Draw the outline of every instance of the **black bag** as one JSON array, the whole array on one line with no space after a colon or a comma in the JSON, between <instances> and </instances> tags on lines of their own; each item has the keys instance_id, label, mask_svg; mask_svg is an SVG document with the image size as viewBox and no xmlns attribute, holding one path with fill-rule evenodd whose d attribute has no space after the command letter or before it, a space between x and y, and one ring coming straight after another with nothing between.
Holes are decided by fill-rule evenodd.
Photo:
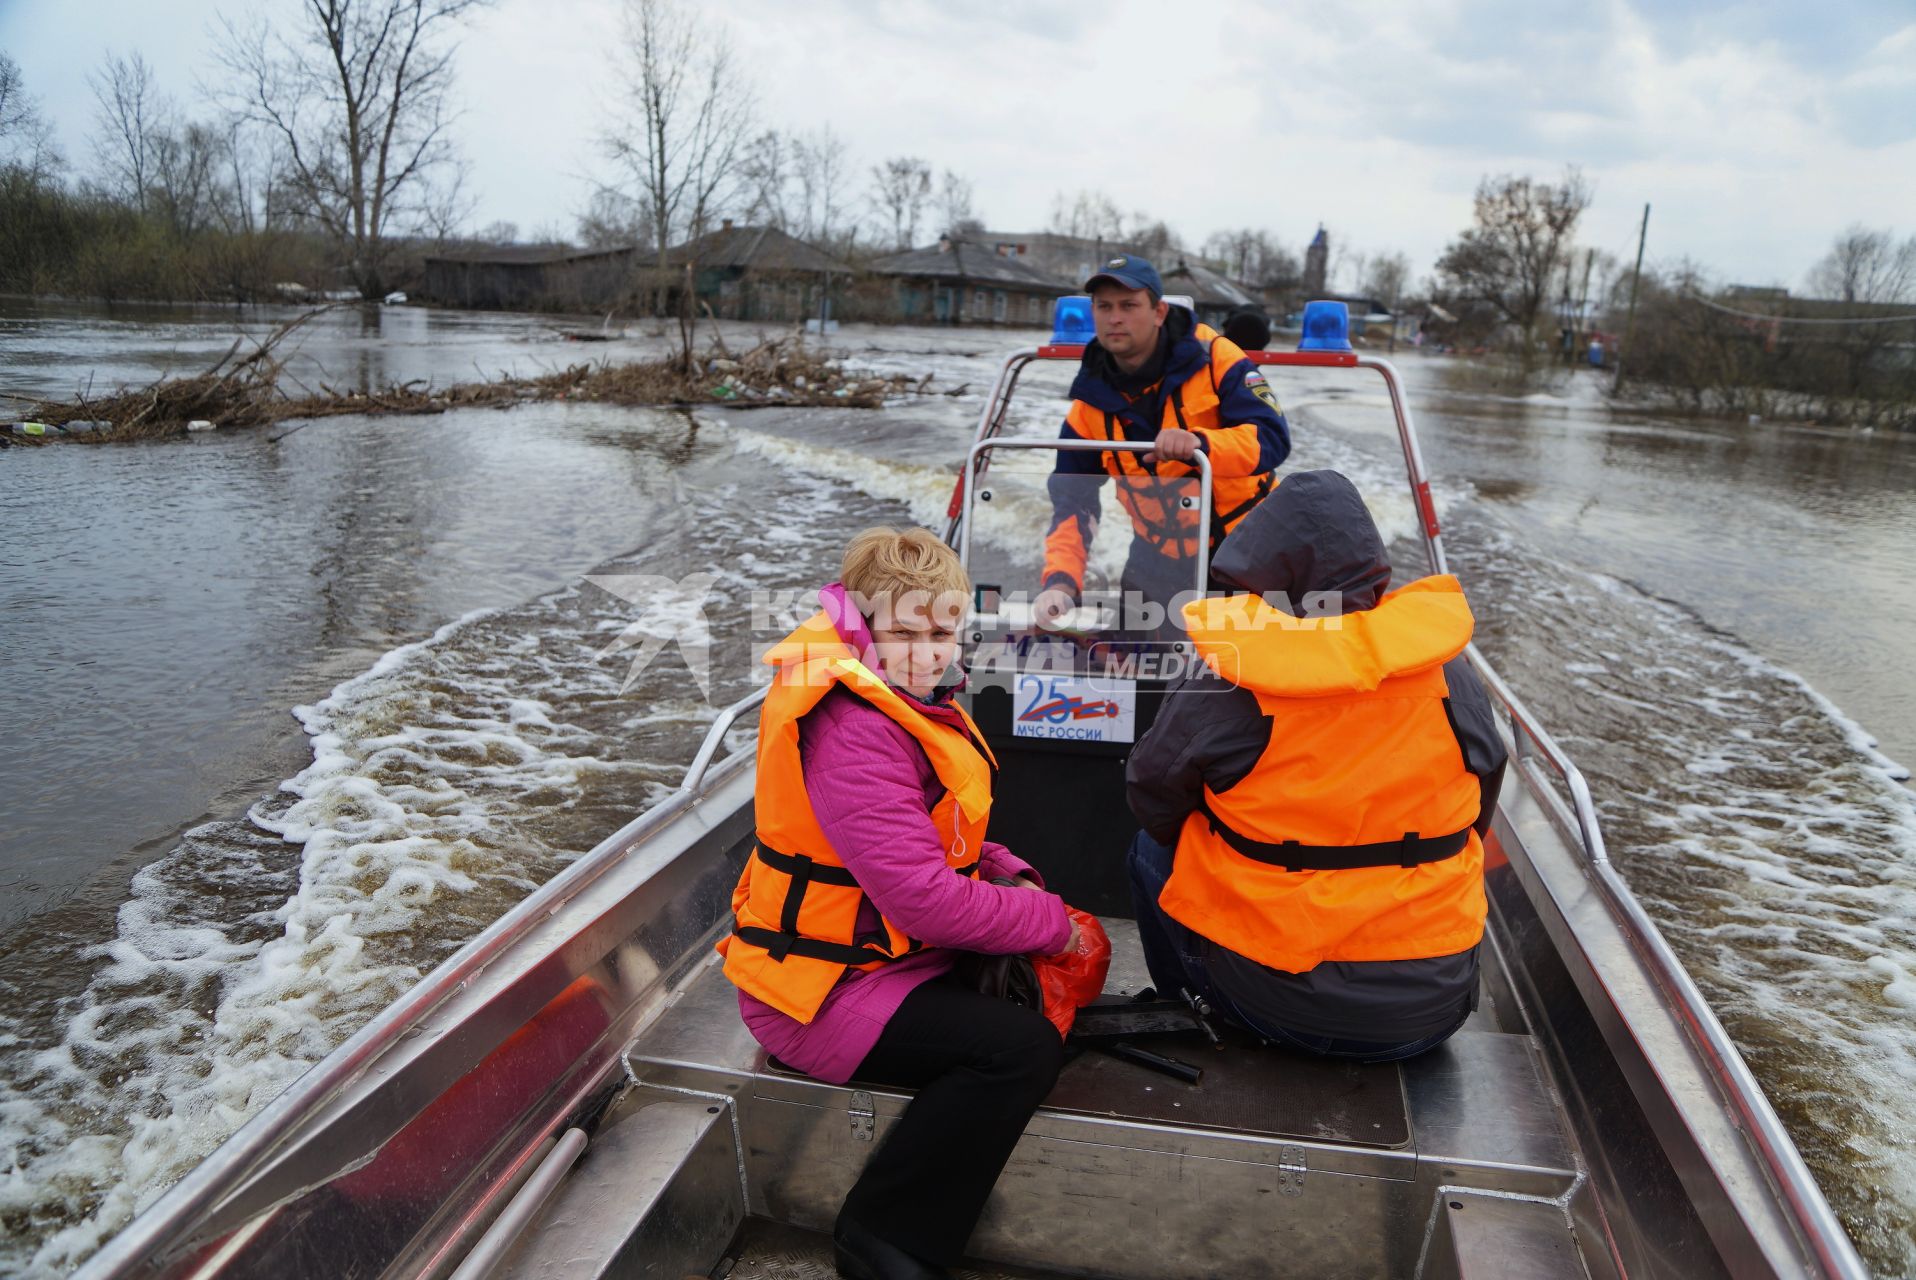
<instances>
[{"instance_id":1,"label":"black bag","mask_svg":"<svg viewBox=\"0 0 1916 1280\"><path fill-rule=\"evenodd\" d=\"M1015 1004L1042 1011L1042 994L1032 961L1026 955L986 955L961 952L952 970L955 981L963 987L991 997L1007 999Z\"/></svg>"},{"instance_id":2,"label":"black bag","mask_svg":"<svg viewBox=\"0 0 1916 1280\"><path fill-rule=\"evenodd\" d=\"M953 980L963 987L991 997L1007 999L1015 1004L1042 1011L1042 992L1031 959L1025 955L992 955L960 952L952 970ZM1010 877L993 877L992 883L1009 887L1017 883Z\"/></svg>"}]
</instances>

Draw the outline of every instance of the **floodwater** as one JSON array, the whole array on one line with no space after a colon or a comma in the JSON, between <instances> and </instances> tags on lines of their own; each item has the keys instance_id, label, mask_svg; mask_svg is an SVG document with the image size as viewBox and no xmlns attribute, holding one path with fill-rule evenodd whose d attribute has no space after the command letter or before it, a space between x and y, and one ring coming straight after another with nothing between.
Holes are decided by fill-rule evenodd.
<instances>
[{"instance_id":1,"label":"floodwater","mask_svg":"<svg viewBox=\"0 0 1916 1280\"><path fill-rule=\"evenodd\" d=\"M935 375L939 394L860 411L664 412L546 404L418 418L332 418L305 426L106 448L69 445L0 451L0 650L9 668L0 703L10 767L0 773L0 1146L0 1272L61 1275L380 1006L518 898L672 786L713 714L747 685L755 600L792 599L832 576L844 535L871 522L941 522L956 463L1003 349L1029 335L849 329L837 339L857 365ZM1873 1266L1887 1276L1916 1271L1916 1162L1905 1102L1916 1071L1916 811L1894 760L1916 760L1916 672L1902 659L1916 618L1916 440L1613 416L1586 380L1520 400L1474 390L1444 362L1404 358L1453 562L1476 602L1482 646L1590 776L1613 852L1741 1045ZM231 313L147 315L0 302L0 389L32 395L205 367L232 343ZM550 320L383 308L321 316L291 367L377 383L557 367L584 358ZM1404 553L1414 531L1383 398L1370 386L1315 372L1276 379L1298 439L1292 467L1335 466L1353 475ZM1054 432L1062 375L1036 377L1013 425ZM710 642L709 698L669 641ZM619 637L669 642L634 680ZM586 578L649 575L645 607Z\"/></svg>"},{"instance_id":2,"label":"floodwater","mask_svg":"<svg viewBox=\"0 0 1916 1280\"><path fill-rule=\"evenodd\" d=\"M167 376L188 376L206 371L241 342L235 355L246 356L278 329L311 314L274 347L274 358L285 360L281 388L289 395L364 392L423 381L438 387L510 375L535 376L610 353L622 357L664 335L663 327L652 321L612 329L628 335L621 341L582 343L564 341L562 332L599 329L602 319L350 304L319 309L280 305L238 307L197 304L122 304L110 309L94 304L0 296L0 418L9 412L7 403L93 395Z\"/></svg>"}]
</instances>

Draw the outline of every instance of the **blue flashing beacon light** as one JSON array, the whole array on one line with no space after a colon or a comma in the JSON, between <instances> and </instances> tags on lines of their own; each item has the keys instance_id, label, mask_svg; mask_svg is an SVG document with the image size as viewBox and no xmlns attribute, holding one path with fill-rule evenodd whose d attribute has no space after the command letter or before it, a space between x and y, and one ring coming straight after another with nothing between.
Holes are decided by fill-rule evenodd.
<instances>
[{"instance_id":1,"label":"blue flashing beacon light","mask_svg":"<svg viewBox=\"0 0 1916 1280\"><path fill-rule=\"evenodd\" d=\"M1319 351L1348 352L1352 350L1349 338L1349 316L1347 304L1338 301L1319 300L1307 302L1302 315L1302 334L1297 348L1300 352Z\"/></svg>"},{"instance_id":2,"label":"blue flashing beacon light","mask_svg":"<svg viewBox=\"0 0 1916 1280\"><path fill-rule=\"evenodd\" d=\"M1095 337L1090 297L1085 295L1067 295L1059 298L1054 306L1052 345L1086 345Z\"/></svg>"}]
</instances>

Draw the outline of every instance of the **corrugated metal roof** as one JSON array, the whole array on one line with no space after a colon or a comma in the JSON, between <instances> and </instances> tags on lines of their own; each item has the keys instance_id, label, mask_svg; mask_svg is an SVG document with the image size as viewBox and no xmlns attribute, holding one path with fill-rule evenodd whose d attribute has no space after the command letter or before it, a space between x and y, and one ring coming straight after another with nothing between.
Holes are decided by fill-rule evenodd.
<instances>
[{"instance_id":1,"label":"corrugated metal roof","mask_svg":"<svg viewBox=\"0 0 1916 1280\"><path fill-rule=\"evenodd\" d=\"M1008 285L1035 291L1073 292L1074 286L1068 282L1057 279L1016 258L999 254L980 244L959 238L953 238L928 247L910 250L875 260L870 265L871 271L883 275L941 278L973 283Z\"/></svg>"},{"instance_id":2,"label":"corrugated metal roof","mask_svg":"<svg viewBox=\"0 0 1916 1280\"><path fill-rule=\"evenodd\" d=\"M690 257L701 267L820 273L850 273L851 267L805 242L771 226L735 226L718 230L668 249L670 264L681 265Z\"/></svg>"}]
</instances>

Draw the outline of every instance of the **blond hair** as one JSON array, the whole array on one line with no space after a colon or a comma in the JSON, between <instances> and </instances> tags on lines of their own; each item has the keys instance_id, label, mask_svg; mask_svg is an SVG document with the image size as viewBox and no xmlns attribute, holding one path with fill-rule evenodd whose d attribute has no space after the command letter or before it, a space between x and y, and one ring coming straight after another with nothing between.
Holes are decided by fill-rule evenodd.
<instances>
[{"instance_id":1,"label":"blond hair","mask_svg":"<svg viewBox=\"0 0 1916 1280\"><path fill-rule=\"evenodd\" d=\"M845 547L839 579L861 612L870 617L875 609L901 608L908 598L962 612L971 594L970 578L955 552L928 529L917 527L902 529L875 526L855 535Z\"/></svg>"}]
</instances>

